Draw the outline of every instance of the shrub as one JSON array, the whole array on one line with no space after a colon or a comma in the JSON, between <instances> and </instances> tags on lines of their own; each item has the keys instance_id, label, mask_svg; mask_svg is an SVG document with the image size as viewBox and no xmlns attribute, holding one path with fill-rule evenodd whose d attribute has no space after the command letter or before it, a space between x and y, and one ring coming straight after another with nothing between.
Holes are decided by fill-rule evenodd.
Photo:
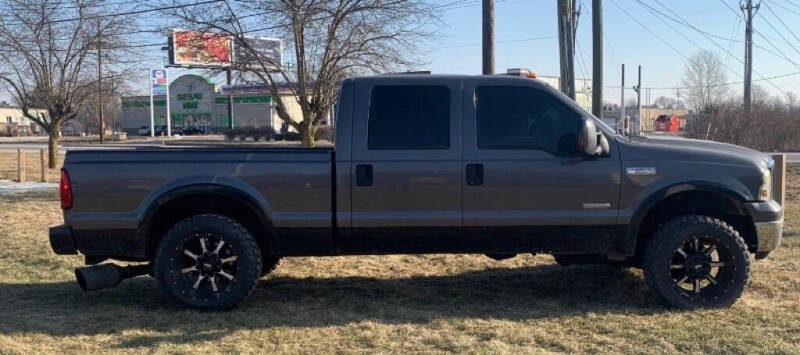
<instances>
[{"instance_id":1,"label":"shrub","mask_svg":"<svg viewBox=\"0 0 800 355\"><path fill-rule=\"evenodd\" d=\"M315 133L315 140L325 140L329 142L333 142L333 126L327 125L328 126L324 126L318 127Z\"/></svg>"},{"instance_id":2,"label":"shrub","mask_svg":"<svg viewBox=\"0 0 800 355\"><path fill-rule=\"evenodd\" d=\"M222 132L225 137L226 140L231 141L235 140L237 137L237 133L236 129L226 129L222 131Z\"/></svg>"},{"instance_id":3,"label":"shrub","mask_svg":"<svg viewBox=\"0 0 800 355\"><path fill-rule=\"evenodd\" d=\"M245 141L249 138L251 138L255 141L264 140L270 140L275 139L276 134L273 128L269 127L258 128L250 127L237 127L239 128L227 129L221 131L229 142L236 140Z\"/></svg>"},{"instance_id":4,"label":"shrub","mask_svg":"<svg viewBox=\"0 0 800 355\"><path fill-rule=\"evenodd\" d=\"M300 141L301 139L301 135L297 132L288 132L277 135L276 135L275 139L279 141Z\"/></svg>"},{"instance_id":5,"label":"shrub","mask_svg":"<svg viewBox=\"0 0 800 355\"><path fill-rule=\"evenodd\" d=\"M250 134L253 138L254 141L263 140L267 141L275 139L275 130L271 127L264 127L262 128L253 128L250 130Z\"/></svg>"}]
</instances>

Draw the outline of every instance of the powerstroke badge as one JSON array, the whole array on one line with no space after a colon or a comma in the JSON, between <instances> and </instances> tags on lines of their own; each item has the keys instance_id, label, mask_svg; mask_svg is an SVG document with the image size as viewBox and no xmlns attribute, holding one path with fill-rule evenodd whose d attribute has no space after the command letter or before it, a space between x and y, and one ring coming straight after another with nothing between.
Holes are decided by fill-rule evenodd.
<instances>
[{"instance_id":1,"label":"powerstroke badge","mask_svg":"<svg viewBox=\"0 0 800 355\"><path fill-rule=\"evenodd\" d=\"M628 176L651 176L656 175L656 171L657 172L655 167L629 167L625 169Z\"/></svg>"}]
</instances>

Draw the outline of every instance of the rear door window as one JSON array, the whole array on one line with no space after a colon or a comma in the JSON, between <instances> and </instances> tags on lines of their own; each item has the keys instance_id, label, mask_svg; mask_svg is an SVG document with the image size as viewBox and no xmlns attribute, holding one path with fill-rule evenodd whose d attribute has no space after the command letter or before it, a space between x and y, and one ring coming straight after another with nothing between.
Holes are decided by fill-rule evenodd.
<instances>
[{"instance_id":1,"label":"rear door window","mask_svg":"<svg viewBox=\"0 0 800 355\"><path fill-rule=\"evenodd\" d=\"M371 93L368 123L368 150L402 149L448 149L450 145L450 96L449 89L445 86L378 86L374 87Z\"/></svg>"}]
</instances>

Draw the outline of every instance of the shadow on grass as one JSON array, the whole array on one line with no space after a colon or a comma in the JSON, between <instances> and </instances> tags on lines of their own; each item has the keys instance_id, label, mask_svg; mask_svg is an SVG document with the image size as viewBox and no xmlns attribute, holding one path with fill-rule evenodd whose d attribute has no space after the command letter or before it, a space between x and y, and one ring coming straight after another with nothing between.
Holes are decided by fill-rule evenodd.
<instances>
[{"instance_id":1,"label":"shadow on grass","mask_svg":"<svg viewBox=\"0 0 800 355\"><path fill-rule=\"evenodd\" d=\"M40 284L0 284L0 311L4 319L0 324L0 334L40 333L59 336L106 334L128 331L155 331L166 335L127 335L121 339L120 347L142 347L158 343L188 343L212 340L240 329L254 329L278 327L318 327L344 325L365 321L386 324L422 324L437 320L472 318L485 319L523 320L574 316L590 313L649 314L665 311L658 299L648 290L641 277L632 271L602 266L575 266L567 268L552 265L525 268L495 269L442 276L423 276L395 279L379 279L363 277L319 278L297 278L281 277L262 280L251 297L238 308L229 312L205 313L185 309L171 302L152 278L145 277L124 281L120 287L86 294L72 282Z\"/></svg>"}]
</instances>

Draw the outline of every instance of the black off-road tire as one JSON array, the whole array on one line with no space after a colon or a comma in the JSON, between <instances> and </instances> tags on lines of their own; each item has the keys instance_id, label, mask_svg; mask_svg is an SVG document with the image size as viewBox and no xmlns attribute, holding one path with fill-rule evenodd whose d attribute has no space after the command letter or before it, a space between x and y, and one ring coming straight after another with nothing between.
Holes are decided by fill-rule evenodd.
<instances>
[{"instance_id":1,"label":"black off-road tire","mask_svg":"<svg viewBox=\"0 0 800 355\"><path fill-rule=\"evenodd\" d=\"M645 247L642 262L645 277L651 289L664 299L671 306L678 309L718 308L729 307L741 296L748 282L750 265L750 257L746 243L735 229L723 221L712 217L696 215L688 215L675 218L660 226ZM711 275L712 271L707 275L716 282L703 278L705 270L717 269L716 275ZM686 284L686 278L691 281L690 289L681 286ZM707 264L702 259L709 254ZM693 279L701 279L696 285ZM717 266L713 266L715 256ZM707 286L702 286L701 281Z\"/></svg>"},{"instance_id":2,"label":"black off-road tire","mask_svg":"<svg viewBox=\"0 0 800 355\"><path fill-rule=\"evenodd\" d=\"M189 307L204 310L227 310L236 306L247 298L255 288L262 270L262 259L258 244L247 229L243 225L228 217L211 214L204 214L187 218L177 223L169 230L160 243L154 261L155 277L167 293L175 300ZM188 268L200 268L202 263L203 267L214 264L222 265L218 274L201 270L184 272ZM210 253L219 242L224 241L223 246L217 249L216 262L200 262L215 256ZM202 247L203 253L199 253L196 249L200 239L204 240ZM221 259L231 259L224 263L217 263ZM197 262L196 266L191 266L191 262ZM188 256L187 251L195 257ZM195 251L190 251L193 246Z\"/></svg>"},{"instance_id":3,"label":"black off-road tire","mask_svg":"<svg viewBox=\"0 0 800 355\"><path fill-rule=\"evenodd\" d=\"M280 256L272 255L265 255L262 261L262 270L260 276L263 277L275 270L280 263L282 259Z\"/></svg>"}]
</instances>

